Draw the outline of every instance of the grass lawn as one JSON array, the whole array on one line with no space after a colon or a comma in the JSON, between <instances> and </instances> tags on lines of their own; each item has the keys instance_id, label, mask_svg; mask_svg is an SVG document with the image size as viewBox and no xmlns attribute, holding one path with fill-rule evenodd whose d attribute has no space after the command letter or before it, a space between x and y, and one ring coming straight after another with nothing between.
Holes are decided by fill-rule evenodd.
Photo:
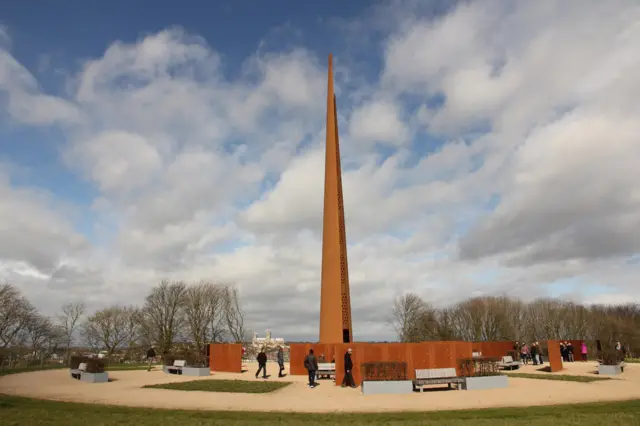
<instances>
[{"instance_id":1,"label":"grass lawn","mask_svg":"<svg viewBox=\"0 0 640 426\"><path fill-rule=\"evenodd\" d=\"M567 375L538 374L521 373L503 373L510 377L532 379L549 380L566 381L586 383L600 381L611 380L611 378L607 377Z\"/></svg>"},{"instance_id":2,"label":"grass lawn","mask_svg":"<svg viewBox=\"0 0 640 426\"><path fill-rule=\"evenodd\" d=\"M36 400L0 394L0 422L3 426L18 425L58 425L62 426L85 425L134 425L138 426L189 425L332 425L340 424L361 425L381 424L388 425L447 425L451 426L525 425L543 426L554 425L599 426L605 424L620 426L638 425L640 421L640 400L623 402L541 407L410 413L360 414L317 414L271 413L158 410Z\"/></svg>"},{"instance_id":3,"label":"grass lawn","mask_svg":"<svg viewBox=\"0 0 640 426\"><path fill-rule=\"evenodd\" d=\"M280 389L289 385L291 383L285 382L251 381L235 380L193 380L195 381L177 382L165 384L151 385L144 386L144 388L169 389L173 390L192 391L221 392L238 393L268 393Z\"/></svg>"},{"instance_id":4,"label":"grass lawn","mask_svg":"<svg viewBox=\"0 0 640 426\"><path fill-rule=\"evenodd\" d=\"M24 367L5 369L0 370L0 376L29 372L58 369L64 369L69 368L65 365L57 364L49 364L41 367L37 366L33 367ZM139 370L144 370L148 368L147 364L113 364L105 366L105 371L116 371Z\"/></svg>"}]
</instances>

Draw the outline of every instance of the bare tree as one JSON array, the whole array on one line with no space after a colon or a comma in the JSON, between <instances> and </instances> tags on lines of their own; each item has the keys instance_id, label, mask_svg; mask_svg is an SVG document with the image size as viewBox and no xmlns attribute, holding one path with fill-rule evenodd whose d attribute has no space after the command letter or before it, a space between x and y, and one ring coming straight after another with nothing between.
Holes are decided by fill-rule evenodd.
<instances>
[{"instance_id":1,"label":"bare tree","mask_svg":"<svg viewBox=\"0 0 640 426\"><path fill-rule=\"evenodd\" d=\"M420 323L425 319L425 303L418 295L411 293L406 294L406 295L399 297L394 300L390 322L398 335L398 339L402 342L416 342L425 339L420 330L424 326Z\"/></svg>"},{"instance_id":2,"label":"bare tree","mask_svg":"<svg viewBox=\"0 0 640 426\"><path fill-rule=\"evenodd\" d=\"M49 357L62 343L64 339L61 328L56 326L49 318L42 316L34 313L26 323L25 332L26 338L31 352L29 357L39 360L41 365L45 359Z\"/></svg>"},{"instance_id":3,"label":"bare tree","mask_svg":"<svg viewBox=\"0 0 640 426\"><path fill-rule=\"evenodd\" d=\"M97 346L105 348L108 353L107 356L111 357L115 350L128 344L135 338L137 327L136 321L137 315L137 310L133 307L113 306L96 312L87 318L82 328L82 333L88 344L95 348Z\"/></svg>"},{"instance_id":4,"label":"bare tree","mask_svg":"<svg viewBox=\"0 0 640 426\"><path fill-rule=\"evenodd\" d=\"M223 302L224 316L224 321L228 332L232 341L236 343L244 343L247 339L247 331L244 325L244 313L240 305L238 290L235 286L229 285L225 287Z\"/></svg>"},{"instance_id":5,"label":"bare tree","mask_svg":"<svg viewBox=\"0 0 640 426\"><path fill-rule=\"evenodd\" d=\"M185 304L186 286L184 282L174 282L162 281L157 287L153 288L147 297L139 318L141 331L146 342L157 345L161 352L170 351L185 322L183 309Z\"/></svg>"},{"instance_id":6,"label":"bare tree","mask_svg":"<svg viewBox=\"0 0 640 426\"><path fill-rule=\"evenodd\" d=\"M222 329L221 325L226 287L223 285L205 282L202 282L194 286L187 288L185 294L184 311L187 331L191 339L195 345L198 353L204 353L204 347L208 341L214 342L219 339Z\"/></svg>"},{"instance_id":7,"label":"bare tree","mask_svg":"<svg viewBox=\"0 0 640 426\"><path fill-rule=\"evenodd\" d=\"M22 297L20 293L16 288L9 284L0 285L0 348L5 348L9 346L18 344L21 337L25 330L27 324L35 314L35 310L31 304L26 298Z\"/></svg>"},{"instance_id":8,"label":"bare tree","mask_svg":"<svg viewBox=\"0 0 640 426\"><path fill-rule=\"evenodd\" d=\"M66 348L65 357L65 361L68 362L70 353L70 348L73 342L73 337L75 332L80 324L79 323L80 318L84 315L86 307L84 303L79 302L65 304L61 309L61 313L57 317L58 323L60 326L64 335Z\"/></svg>"}]
</instances>

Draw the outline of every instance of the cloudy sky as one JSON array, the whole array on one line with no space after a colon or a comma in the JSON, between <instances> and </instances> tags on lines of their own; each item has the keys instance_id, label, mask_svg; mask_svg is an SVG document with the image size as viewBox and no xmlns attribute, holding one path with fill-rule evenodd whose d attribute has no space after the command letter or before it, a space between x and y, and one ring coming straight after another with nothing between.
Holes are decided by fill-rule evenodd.
<instances>
[{"instance_id":1,"label":"cloudy sky","mask_svg":"<svg viewBox=\"0 0 640 426\"><path fill-rule=\"evenodd\" d=\"M639 301L640 291L640 2L629 0L466 1L456 5L449 1L321 2L239 0L232 3L195 1L81 1L49 2L0 2L0 280L17 285L44 313L54 313L63 301L80 298L94 308L114 303L138 303L159 279L235 281L240 289L251 328L292 339L317 339L318 327L326 71L327 53L334 53L355 339L386 339L394 336L385 321L394 296L415 291L439 306L479 294L506 294L527 299L548 295L586 302Z\"/></svg>"}]
</instances>

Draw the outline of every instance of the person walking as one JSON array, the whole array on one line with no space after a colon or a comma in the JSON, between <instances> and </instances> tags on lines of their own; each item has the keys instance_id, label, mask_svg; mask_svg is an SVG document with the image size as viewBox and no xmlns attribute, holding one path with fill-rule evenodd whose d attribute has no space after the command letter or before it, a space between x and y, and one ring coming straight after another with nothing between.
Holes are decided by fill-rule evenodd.
<instances>
[{"instance_id":1,"label":"person walking","mask_svg":"<svg viewBox=\"0 0 640 426\"><path fill-rule=\"evenodd\" d=\"M153 346L151 346L148 350L146 355L148 366L148 370L146 371L151 371L153 362L155 360L156 354L155 350Z\"/></svg>"},{"instance_id":2,"label":"person walking","mask_svg":"<svg viewBox=\"0 0 640 426\"><path fill-rule=\"evenodd\" d=\"M540 342L535 342L536 348L537 346L537 351L540 365L543 365L543 353L542 348L539 343Z\"/></svg>"},{"instance_id":3,"label":"person walking","mask_svg":"<svg viewBox=\"0 0 640 426\"><path fill-rule=\"evenodd\" d=\"M317 359L314 355L313 349L310 349L308 354L304 361L304 366L308 372L309 382L308 386L313 389L316 385L315 380L315 375L318 368L318 364Z\"/></svg>"},{"instance_id":4,"label":"person walking","mask_svg":"<svg viewBox=\"0 0 640 426\"><path fill-rule=\"evenodd\" d=\"M264 380L265 379L267 379L267 370L266 372L267 356L265 352L263 347L259 353L258 352L257 359L256 357L259 367L259 368L255 375L257 379L259 375L262 370Z\"/></svg>"},{"instance_id":5,"label":"person walking","mask_svg":"<svg viewBox=\"0 0 640 426\"><path fill-rule=\"evenodd\" d=\"M284 366L284 356L283 349L280 345L278 348L277 356L277 360L279 367L279 371L278 376L279 378L284 377L283 372L285 367Z\"/></svg>"},{"instance_id":6,"label":"person walking","mask_svg":"<svg viewBox=\"0 0 640 426\"><path fill-rule=\"evenodd\" d=\"M344 368L345 372L343 380L341 386L344 387L348 386L352 388L356 388L356 385L352 375L353 363L351 356L352 356L352 350L350 347L344 355Z\"/></svg>"},{"instance_id":7,"label":"person walking","mask_svg":"<svg viewBox=\"0 0 640 426\"><path fill-rule=\"evenodd\" d=\"M588 352L586 343L583 341L581 344L581 357L583 362L586 362L587 360L587 354Z\"/></svg>"},{"instance_id":8,"label":"person walking","mask_svg":"<svg viewBox=\"0 0 640 426\"><path fill-rule=\"evenodd\" d=\"M533 365L538 365L538 359L537 354L538 356L538 350L535 343L532 343L531 346L530 353Z\"/></svg>"}]
</instances>

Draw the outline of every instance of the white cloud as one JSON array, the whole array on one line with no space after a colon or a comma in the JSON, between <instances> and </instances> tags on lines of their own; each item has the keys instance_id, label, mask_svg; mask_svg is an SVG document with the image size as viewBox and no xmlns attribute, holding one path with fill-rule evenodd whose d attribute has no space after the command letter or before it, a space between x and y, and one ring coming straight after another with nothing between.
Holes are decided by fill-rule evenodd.
<instances>
[{"instance_id":1,"label":"white cloud","mask_svg":"<svg viewBox=\"0 0 640 426\"><path fill-rule=\"evenodd\" d=\"M414 290L436 302L449 303L474 293L507 293L528 298L546 294L545 283L573 277L586 285L610 285L610 300L637 300L637 264L627 260L640 250L637 227L640 222L638 111L640 57L639 8L634 2L525 2L506 7L502 1L464 2L443 16L424 15L420 2L408 2L390 18L392 28L383 43L384 65L379 81L361 83L335 55L343 70L338 77L344 190L356 337L370 338L382 328L393 295ZM67 98L44 94L33 76L4 48L0 52L0 91L8 96L2 112L22 125L58 125L65 136L63 164L91 184L97 192L90 211L78 211L39 189L15 185L7 166L0 184L0 277L17 283L42 309L53 309L72 292L94 304L139 301L158 278L194 279L209 278L237 282L245 298L251 326L291 337L314 338L317 332L324 161L325 60L302 48L258 53L246 59L237 77L223 75L224 57L202 39L172 28L130 43L115 42L73 76ZM74 229L80 214L87 215L95 228L92 236ZM600 296L577 292L569 297L590 301ZM360 33L371 15L356 22Z\"/></svg>"},{"instance_id":2,"label":"white cloud","mask_svg":"<svg viewBox=\"0 0 640 426\"><path fill-rule=\"evenodd\" d=\"M361 108L353 112L349 126L349 131L350 137L357 141L362 141L372 143L379 143L395 145L400 144L406 140L408 136L408 130L405 123L402 120L398 105L388 101L376 100L377 101L368 102Z\"/></svg>"}]
</instances>

